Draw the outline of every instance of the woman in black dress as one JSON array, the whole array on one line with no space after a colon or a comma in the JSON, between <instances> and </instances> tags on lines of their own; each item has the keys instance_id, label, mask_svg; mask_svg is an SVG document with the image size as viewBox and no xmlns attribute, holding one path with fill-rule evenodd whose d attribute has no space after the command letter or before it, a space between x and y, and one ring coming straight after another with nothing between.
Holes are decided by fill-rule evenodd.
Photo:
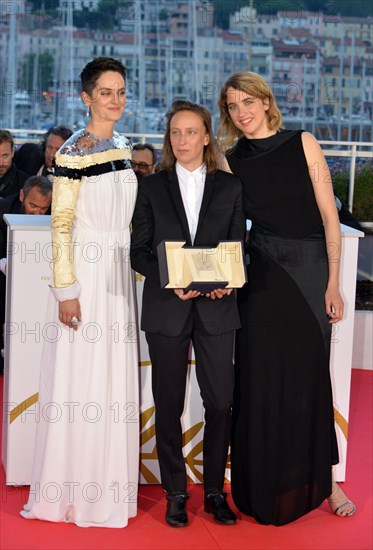
<instances>
[{"instance_id":1,"label":"woman in black dress","mask_svg":"<svg viewBox=\"0 0 373 550\"><path fill-rule=\"evenodd\" d=\"M340 516L354 515L355 507L332 478L332 465L338 463L338 451L334 424L329 362L331 327L343 316L343 302L339 292L340 230L330 176L323 154L315 138L307 132L282 130L282 118L269 85L257 73L241 72L233 75L224 85L219 100L221 122L218 137L231 171L243 181L245 215L253 222L248 247L251 260L248 269L248 284L238 293L242 327L237 334L236 357L236 385L232 442L232 495L239 510L254 517L259 523L281 525L294 520L317 507L327 498L333 512Z\"/></svg>"}]
</instances>

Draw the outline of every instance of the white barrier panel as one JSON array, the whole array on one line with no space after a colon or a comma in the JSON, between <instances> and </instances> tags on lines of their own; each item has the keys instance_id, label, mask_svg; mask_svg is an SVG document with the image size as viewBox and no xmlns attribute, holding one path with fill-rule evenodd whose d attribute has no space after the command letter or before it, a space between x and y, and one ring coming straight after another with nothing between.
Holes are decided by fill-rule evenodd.
<instances>
[{"instance_id":1,"label":"white barrier panel","mask_svg":"<svg viewBox=\"0 0 373 550\"><path fill-rule=\"evenodd\" d=\"M50 216L5 215L8 226L8 264L5 332L4 416L2 453L7 485L26 485L30 483L36 424L38 416L38 389L40 362L43 340L49 337L45 316L47 299L49 291L48 284L51 280L51 265L52 253L49 226ZM337 481L343 481L345 477L348 425L348 418L353 332L355 290L358 238L363 233L342 226L343 234L342 285L346 308L346 318L335 330L333 336L331 369L336 413L337 431L341 461L335 471ZM160 481L155 442L154 411L151 389L151 367L144 335L141 331L140 337L141 413L141 457L140 482L145 483L156 483ZM203 420L203 409L191 355L191 365L183 419L183 442L189 482L201 482L203 473L202 452ZM137 293L139 312L141 308L143 278L137 274ZM229 468L226 473L229 480Z\"/></svg>"},{"instance_id":2,"label":"white barrier panel","mask_svg":"<svg viewBox=\"0 0 373 550\"><path fill-rule=\"evenodd\" d=\"M344 316L343 321L333 326L331 352L331 376L333 391L333 398L340 463L333 468L336 481L345 481L346 473L348 430L349 411L353 342L355 311L356 277L359 238L364 236L363 232L341 224L342 238L340 288L344 304Z\"/></svg>"}]
</instances>

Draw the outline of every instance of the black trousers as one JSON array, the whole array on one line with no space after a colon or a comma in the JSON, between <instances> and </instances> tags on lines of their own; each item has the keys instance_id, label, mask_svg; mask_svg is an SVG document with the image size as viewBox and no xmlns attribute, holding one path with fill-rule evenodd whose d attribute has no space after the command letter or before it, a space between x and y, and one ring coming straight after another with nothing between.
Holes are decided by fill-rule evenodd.
<instances>
[{"instance_id":1,"label":"black trousers","mask_svg":"<svg viewBox=\"0 0 373 550\"><path fill-rule=\"evenodd\" d=\"M204 486L206 492L222 491L231 429L231 413L234 379L233 357L234 331L216 335L206 333L194 303L190 315L181 334L176 337L169 337L157 334L146 333L152 367L152 389L156 409L155 416L156 438L162 485L167 492L186 491L186 471L182 448L182 429L180 420L184 407L188 359L191 341L194 348L196 363L196 373L205 412L205 426L203 442Z\"/></svg>"}]
</instances>

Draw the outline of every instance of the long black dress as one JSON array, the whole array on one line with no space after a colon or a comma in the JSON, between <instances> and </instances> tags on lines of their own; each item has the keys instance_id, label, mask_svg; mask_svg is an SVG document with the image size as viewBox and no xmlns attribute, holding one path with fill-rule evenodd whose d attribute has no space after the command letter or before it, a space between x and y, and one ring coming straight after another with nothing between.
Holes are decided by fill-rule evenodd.
<instances>
[{"instance_id":1,"label":"long black dress","mask_svg":"<svg viewBox=\"0 0 373 550\"><path fill-rule=\"evenodd\" d=\"M233 498L239 510L265 524L282 525L294 520L315 508L331 493L331 467L338 462L338 451L334 423L329 363L331 327L326 316L324 298L328 276L328 266L324 231L303 149L300 131L282 131L268 138L250 140L243 137L227 158L231 169L243 182L245 215L253 222L248 245L251 261L248 267L248 283L238 294L242 327L237 333L236 356L236 383L231 458Z\"/></svg>"}]
</instances>

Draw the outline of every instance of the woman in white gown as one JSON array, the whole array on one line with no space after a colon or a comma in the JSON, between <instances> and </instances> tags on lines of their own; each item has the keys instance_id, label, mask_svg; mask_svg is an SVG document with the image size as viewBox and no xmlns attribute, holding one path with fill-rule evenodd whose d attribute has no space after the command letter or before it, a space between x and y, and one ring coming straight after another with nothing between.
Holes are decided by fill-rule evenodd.
<instances>
[{"instance_id":1,"label":"woman in white gown","mask_svg":"<svg viewBox=\"0 0 373 550\"><path fill-rule=\"evenodd\" d=\"M54 254L54 282L48 308L48 321L54 320L54 333L50 329L43 350L39 395L40 415L37 431L33 470L29 500L21 513L25 518L74 523L79 526L124 527L137 510L139 443L138 355L133 273L129 261L130 225L137 192L137 179L130 167L130 145L127 139L114 131L114 124L123 114L125 103L125 67L119 62L109 58L98 58L87 64L82 73L82 98L91 114L87 127L74 134L57 153L52 206L52 235Z\"/></svg>"}]
</instances>

